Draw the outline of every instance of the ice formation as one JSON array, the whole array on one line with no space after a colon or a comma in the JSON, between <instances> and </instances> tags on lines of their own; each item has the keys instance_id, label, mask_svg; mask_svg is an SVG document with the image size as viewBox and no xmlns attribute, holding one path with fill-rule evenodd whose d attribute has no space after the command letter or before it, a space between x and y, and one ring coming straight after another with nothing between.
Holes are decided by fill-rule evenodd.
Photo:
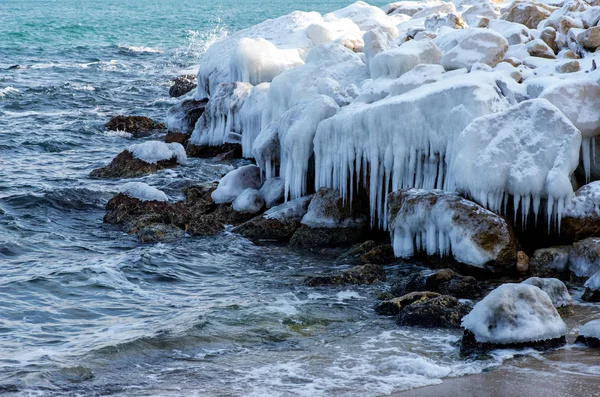
<instances>
[{"instance_id":1,"label":"ice formation","mask_svg":"<svg viewBox=\"0 0 600 397\"><path fill-rule=\"evenodd\" d=\"M533 285L539 288L543 291L547 293L555 307L559 308L573 305L573 300L564 283L558 279L554 278L546 278L532 277L523 281L522 284L526 284Z\"/></svg>"},{"instance_id":2,"label":"ice formation","mask_svg":"<svg viewBox=\"0 0 600 397\"><path fill-rule=\"evenodd\" d=\"M397 78L413 69L416 66L420 64L435 64L439 63L442 55L440 51L432 41L420 41L411 40L396 48L376 54L370 62L370 70L372 78L386 77L391 78Z\"/></svg>"},{"instance_id":3,"label":"ice formation","mask_svg":"<svg viewBox=\"0 0 600 397\"><path fill-rule=\"evenodd\" d=\"M574 273L578 277L589 277L600 270L600 238L591 237L574 243L569 253L569 270Z\"/></svg>"},{"instance_id":4,"label":"ice formation","mask_svg":"<svg viewBox=\"0 0 600 397\"><path fill-rule=\"evenodd\" d=\"M470 69L474 63L483 63L492 67L498 64L503 58L508 49L508 42L503 36L493 30L487 29L474 28L466 30L466 34L462 35L460 41L452 48L443 54L441 60L441 64L448 70L464 68Z\"/></svg>"},{"instance_id":5,"label":"ice formation","mask_svg":"<svg viewBox=\"0 0 600 397\"><path fill-rule=\"evenodd\" d=\"M320 189L313 197L306 213L302 218L301 223L312 228L339 228L358 227L365 224L365 219L357 214L351 214L351 211L341 205L341 200L338 191L331 189Z\"/></svg>"},{"instance_id":6,"label":"ice formation","mask_svg":"<svg viewBox=\"0 0 600 397\"><path fill-rule=\"evenodd\" d=\"M252 147L255 140L261 130L263 109L265 109L269 91L270 83L262 83L255 86L251 89L250 93L244 102L239 115L242 131L243 131L241 140L243 157L252 159L253 155Z\"/></svg>"},{"instance_id":7,"label":"ice formation","mask_svg":"<svg viewBox=\"0 0 600 397\"><path fill-rule=\"evenodd\" d=\"M446 153L449 146L460 133L474 118L505 109L509 105L500 92L492 74L478 72L458 75L419 87L402 95L388 97L372 103L355 102L339 110L336 115L323 121L319 124L315 138L315 187L327 186L339 190L343 196L351 201L354 193L360 184L366 186L368 180L372 223L378 218L381 225L386 227L386 197L389 192L412 187L428 189L443 188L446 175Z\"/></svg>"},{"instance_id":8,"label":"ice formation","mask_svg":"<svg viewBox=\"0 0 600 397\"><path fill-rule=\"evenodd\" d=\"M265 202L266 208L270 208L283 202L284 198L285 184L283 179L279 177L274 177L265 181L260 191L264 198Z\"/></svg>"},{"instance_id":9,"label":"ice formation","mask_svg":"<svg viewBox=\"0 0 600 397\"><path fill-rule=\"evenodd\" d=\"M488 294L484 299L477 303L469 314L462 319L462 326L473 333L477 342L499 344L499 345L542 341L564 337L567 331L566 325L561 318L547 293L535 286L526 284L509 284L501 285Z\"/></svg>"},{"instance_id":10,"label":"ice formation","mask_svg":"<svg viewBox=\"0 0 600 397\"><path fill-rule=\"evenodd\" d=\"M531 210L535 219L542 213L542 200L547 201L545 210L549 228L552 219L558 222L559 228L564 207L573 194L570 176L578 165L581 134L559 110L545 99L534 99L519 103L504 111L475 119L461 132L454 144L449 163L449 188L455 188L471 197L485 207L500 213L506 213L508 201L513 200L515 220L519 209L521 214L520 222L526 225Z\"/></svg>"},{"instance_id":11,"label":"ice formation","mask_svg":"<svg viewBox=\"0 0 600 397\"><path fill-rule=\"evenodd\" d=\"M211 197L217 204L233 202L245 189L260 189L261 185L260 169L254 165L247 165L234 170L225 175L220 181L216 190L212 192Z\"/></svg>"},{"instance_id":12,"label":"ice formation","mask_svg":"<svg viewBox=\"0 0 600 397\"><path fill-rule=\"evenodd\" d=\"M232 206L234 210L239 212L244 213L254 214L259 212L264 205L265 201L260 191L252 188L245 189L239 196L238 195L235 199Z\"/></svg>"},{"instance_id":13,"label":"ice formation","mask_svg":"<svg viewBox=\"0 0 600 397\"><path fill-rule=\"evenodd\" d=\"M584 283L585 287L591 290L598 291L600 290L600 271L595 273Z\"/></svg>"},{"instance_id":14,"label":"ice formation","mask_svg":"<svg viewBox=\"0 0 600 397\"><path fill-rule=\"evenodd\" d=\"M565 208L564 215L569 217L580 218L592 216L600 217L600 181L595 181L584 186L576 192L569 205Z\"/></svg>"},{"instance_id":15,"label":"ice formation","mask_svg":"<svg viewBox=\"0 0 600 397\"><path fill-rule=\"evenodd\" d=\"M596 320L595 320L587 322L587 323L580 327L579 331L579 335L588 338L593 338L600 339L600 319Z\"/></svg>"},{"instance_id":16,"label":"ice formation","mask_svg":"<svg viewBox=\"0 0 600 397\"><path fill-rule=\"evenodd\" d=\"M160 190L150 186L148 184L140 182L129 182L122 186L121 193L132 198L138 199L142 201L158 201L165 202L169 200L166 194Z\"/></svg>"},{"instance_id":17,"label":"ice formation","mask_svg":"<svg viewBox=\"0 0 600 397\"><path fill-rule=\"evenodd\" d=\"M313 195L309 195L297 199L288 201L280 205L273 207L264 213L264 217L268 219L275 219L281 222L285 222L292 220L300 221L307 211L309 204L312 199Z\"/></svg>"},{"instance_id":18,"label":"ice formation","mask_svg":"<svg viewBox=\"0 0 600 397\"><path fill-rule=\"evenodd\" d=\"M148 163L156 164L158 161L169 160L176 158L178 163L185 165L187 158L185 150L181 144L177 143L166 143L158 141L149 141L141 143L130 145L127 149L134 157Z\"/></svg>"}]
</instances>

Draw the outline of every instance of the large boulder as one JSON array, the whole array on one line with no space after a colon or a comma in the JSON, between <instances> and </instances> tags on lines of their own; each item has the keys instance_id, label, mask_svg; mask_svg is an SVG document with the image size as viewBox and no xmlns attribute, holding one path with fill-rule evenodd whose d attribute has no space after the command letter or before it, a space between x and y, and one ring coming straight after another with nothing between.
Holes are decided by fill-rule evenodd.
<instances>
[{"instance_id":1,"label":"large boulder","mask_svg":"<svg viewBox=\"0 0 600 397\"><path fill-rule=\"evenodd\" d=\"M451 257L458 262L472 268L498 273L508 273L516 271L516 244L510 227L503 218L464 198L455 193L450 193L439 190L405 189L388 195L388 220L394 251L397 257L408 258L420 252L433 256Z\"/></svg>"},{"instance_id":2,"label":"large boulder","mask_svg":"<svg viewBox=\"0 0 600 397\"><path fill-rule=\"evenodd\" d=\"M395 296L399 297L407 294L411 292L422 291L426 291L437 292L446 295L450 295L459 298L472 299L481 296L481 288L474 277L466 276L462 276L450 269L442 269L436 271L426 270L404 277L393 284L390 292Z\"/></svg>"},{"instance_id":3,"label":"large boulder","mask_svg":"<svg viewBox=\"0 0 600 397\"><path fill-rule=\"evenodd\" d=\"M175 167L179 164L184 164L187 159L183 146L178 143L167 143L156 141L150 141L132 145L115 157L109 165L92 171L89 176L101 178L122 178L137 177L146 174L155 172L162 169Z\"/></svg>"},{"instance_id":4,"label":"large boulder","mask_svg":"<svg viewBox=\"0 0 600 397\"><path fill-rule=\"evenodd\" d=\"M584 239L588 237L600 237L600 181L596 181L582 187L576 191L575 195L565 209L561 225L561 236L567 239L575 241Z\"/></svg>"},{"instance_id":5,"label":"large boulder","mask_svg":"<svg viewBox=\"0 0 600 397\"><path fill-rule=\"evenodd\" d=\"M232 202L247 189L260 189L262 184L260 170L256 165L247 165L236 169L226 174L221 180L218 187L211 195L213 200L218 204Z\"/></svg>"},{"instance_id":6,"label":"large boulder","mask_svg":"<svg viewBox=\"0 0 600 397\"><path fill-rule=\"evenodd\" d=\"M415 326L429 328L460 328L461 320L469 311L469 307L451 296L442 295L429 299L416 301L402 309L396 318L397 324L401 326Z\"/></svg>"},{"instance_id":7,"label":"large boulder","mask_svg":"<svg viewBox=\"0 0 600 397\"><path fill-rule=\"evenodd\" d=\"M234 210L243 213L252 214L256 214L261 211L265 204L265 201L260 191L252 188L247 188L234 200L232 206Z\"/></svg>"},{"instance_id":8,"label":"large boulder","mask_svg":"<svg viewBox=\"0 0 600 397\"><path fill-rule=\"evenodd\" d=\"M559 313L563 315L568 315L573 313L573 300L564 283L558 279L554 278L546 278L532 277L523 281L522 284L526 284L533 285L539 288L543 291L547 293L555 307L556 307Z\"/></svg>"},{"instance_id":9,"label":"large boulder","mask_svg":"<svg viewBox=\"0 0 600 397\"><path fill-rule=\"evenodd\" d=\"M508 42L502 35L495 31L487 29L477 28L465 30L465 34L455 47L444 53L441 59L441 65L448 70L467 68L469 71L473 65L477 63L481 63L493 67L503 60L509 46Z\"/></svg>"},{"instance_id":10,"label":"large boulder","mask_svg":"<svg viewBox=\"0 0 600 397\"><path fill-rule=\"evenodd\" d=\"M131 134L137 138L144 137L150 135L153 130L160 129L164 129L165 125L162 123L158 123L148 117L140 116L126 116L120 115L113 118L105 124L106 128L113 131L123 131Z\"/></svg>"},{"instance_id":11,"label":"large boulder","mask_svg":"<svg viewBox=\"0 0 600 397\"><path fill-rule=\"evenodd\" d=\"M511 5L501 17L501 19L522 24L531 29L536 29L539 23L549 17L554 10L554 8L544 4L528 0L519 0L512 3Z\"/></svg>"},{"instance_id":12,"label":"large boulder","mask_svg":"<svg viewBox=\"0 0 600 397\"><path fill-rule=\"evenodd\" d=\"M542 347L555 346L564 344L567 327L560 316L547 293L535 286L526 284L512 284L508 283L500 286L492 291L482 300L476 304L471 312L463 318L462 325L465 329L465 335L463 339L463 349L477 348L486 349L498 347L512 347L523 346Z\"/></svg>"},{"instance_id":13,"label":"large boulder","mask_svg":"<svg viewBox=\"0 0 600 397\"><path fill-rule=\"evenodd\" d=\"M311 287L325 285L365 284L372 284L378 281L386 281L386 275L382 265L372 264L365 264L356 266L346 271L335 274L310 276L304 280L304 284Z\"/></svg>"},{"instance_id":14,"label":"large boulder","mask_svg":"<svg viewBox=\"0 0 600 397\"><path fill-rule=\"evenodd\" d=\"M307 212L312 196L305 196L274 207L270 209L263 214L248 221L240 225L233 229L233 233L238 233L255 242L266 241L287 242L300 226L302 218Z\"/></svg>"}]
</instances>

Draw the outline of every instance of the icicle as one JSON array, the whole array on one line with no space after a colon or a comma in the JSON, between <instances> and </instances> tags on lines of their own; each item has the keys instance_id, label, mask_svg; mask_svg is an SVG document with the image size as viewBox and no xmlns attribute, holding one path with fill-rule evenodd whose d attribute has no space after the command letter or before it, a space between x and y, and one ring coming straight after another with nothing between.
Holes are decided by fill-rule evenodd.
<instances>
[{"instance_id":1,"label":"icicle","mask_svg":"<svg viewBox=\"0 0 600 397\"><path fill-rule=\"evenodd\" d=\"M582 160L586 179L586 183L590 183L591 165L591 149L590 145L592 144L592 139L589 137L583 137L581 146L582 152Z\"/></svg>"}]
</instances>

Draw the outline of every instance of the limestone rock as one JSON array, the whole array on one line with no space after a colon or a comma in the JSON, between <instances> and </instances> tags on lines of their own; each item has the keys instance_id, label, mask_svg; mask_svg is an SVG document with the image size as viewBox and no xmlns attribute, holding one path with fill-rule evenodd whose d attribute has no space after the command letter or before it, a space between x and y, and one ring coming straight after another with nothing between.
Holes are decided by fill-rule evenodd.
<instances>
[{"instance_id":1,"label":"limestone rock","mask_svg":"<svg viewBox=\"0 0 600 397\"><path fill-rule=\"evenodd\" d=\"M532 274L539 277L549 277L562 276L567 271L569 262L569 255L570 247L551 247L549 248L544 248L536 250L531 257L529 264L529 268Z\"/></svg>"}]
</instances>

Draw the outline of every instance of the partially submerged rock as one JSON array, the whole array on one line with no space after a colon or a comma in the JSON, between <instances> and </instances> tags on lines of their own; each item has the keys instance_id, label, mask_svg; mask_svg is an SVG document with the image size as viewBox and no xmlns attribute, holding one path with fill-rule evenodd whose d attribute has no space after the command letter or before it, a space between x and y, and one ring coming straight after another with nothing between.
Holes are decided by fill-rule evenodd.
<instances>
[{"instance_id":1,"label":"partially submerged rock","mask_svg":"<svg viewBox=\"0 0 600 397\"><path fill-rule=\"evenodd\" d=\"M585 344L591 347L600 348L600 320L593 320L583 325L579 330L579 334L576 340L576 342Z\"/></svg>"},{"instance_id":2,"label":"partially submerged rock","mask_svg":"<svg viewBox=\"0 0 600 397\"><path fill-rule=\"evenodd\" d=\"M509 45L506 39L501 35L493 30L477 28L465 31L465 34L455 47L444 53L441 59L441 65L450 70L465 68L470 70L473 65L477 63L482 63L492 67L496 66L504 57L508 49Z\"/></svg>"},{"instance_id":3,"label":"partially submerged rock","mask_svg":"<svg viewBox=\"0 0 600 397\"><path fill-rule=\"evenodd\" d=\"M247 189L260 189L262 184L260 170L256 165L248 165L236 169L226 174L221 180L216 190L212 194L212 199L218 204L232 202Z\"/></svg>"},{"instance_id":4,"label":"partially submerged rock","mask_svg":"<svg viewBox=\"0 0 600 397\"><path fill-rule=\"evenodd\" d=\"M160 129L165 129L165 125L162 123L158 123L148 117L140 116L126 116L120 115L113 118L105 124L106 128L113 131L123 131L131 134L136 138L149 136L153 130Z\"/></svg>"},{"instance_id":5,"label":"partially submerged rock","mask_svg":"<svg viewBox=\"0 0 600 397\"><path fill-rule=\"evenodd\" d=\"M415 326L429 328L460 328L461 320L469 311L469 307L461 303L454 297L446 295L442 295L422 301L420 300L414 302L402 309L396 318L397 324L401 326Z\"/></svg>"},{"instance_id":6,"label":"partially submerged rock","mask_svg":"<svg viewBox=\"0 0 600 397\"><path fill-rule=\"evenodd\" d=\"M395 296L402 296L408 293L418 291L430 291L461 298L472 299L481 296L481 288L478 282L474 277L466 276L462 276L450 269L442 269L436 271L426 270L404 277L393 284L390 292Z\"/></svg>"},{"instance_id":7,"label":"partially submerged rock","mask_svg":"<svg viewBox=\"0 0 600 397\"><path fill-rule=\"evenodd\" d=\"M194 129L196 123L203 114L208 101L207 99L198 100L196 99L187 99L170 108L167 113L167 126L170 131L180 132L190 134Z\"/></svg>"},{"instance_id":8,"label":"partially submerged rock","mask_svg":"<svg viewBox=\"0 0 600 397\"><path fill-rule=\"evenodd\" d=\"M569 315L573 313L573 300L567 289L567 288L563 282L555 278L546 278L532 277L523 281L522 284L527 284L536 286L548 294L553 304L561 315Z\"/></svg>"},{"instance_id":9,"label":"partially submerged rock","mask_svg":"<svg viewBox=\"0 0 600 397\"><path fill-rule=\"evenodd\" d=\"M169 90L169 96L174 97L179 97L184 95L195 89L197 85L197 79L195 75L181 75L174 79L173 80L173 84Z\"/></svg>"},{"instance_id":10,"label":"partially submerged rock","mask_svg":"<svg viewBox=\"0 0 600 397\"><path fill-rule=\"evenodd\" d=\"M395 297L378 303L374 306L374 309L378 314L391 316L396 315L409 305L415 302L422 302L441 296L439 293L426 291L415 291L399 297Z\"/></svg>"},{"instance_id":11,"label":"partially submerged rock","mask_svg":"<svg viewBox=\"0 0 600 397\"><path fill-rule=\"evenodd\" d=\"M561 235L565 238L574 241L582 240L588 237L600 237L600 181L595 181L577 190L571 202L567 207L564 214L561 225Z\"/></svg>"},{"instance_id":12,"label":"partially submerged rock","mask_svg":"<svg viewBox=\"0 0 600 397\"><path fill-rule=\"evenodd\" d=\"M463 318L462 325L466 330L462 342L462 350L479 349L489 349L499 347L519 347L523 346L540 347L546 347L559 346L565 343L565 336L567 328L557 311L547 293L535 286L526 284L509 284L502 285L491 292L481 301L476 304L471 312Z\"/></svg>"},{"instance_id":13,"label":"partially submerged rock","mask_svg":"<svg viewBox=\"0 0 600 397\"><path fill-rule=\"evenodd\" d=\"M590 277L584 284L585 288L584 294L582 296L582 300L590 302L600 302L600 270Z\"/></svg>"},{"instance_id":14,"label":"partially submerged rock","mask_svg":"<svg viewBox=\"0 0 600 397\"><path fill-rule=\"evenodd\" d=\"M575 242L570 249L569 258L569 270L574 273L575 276L580 277L588 277L599 271L600 271L600 238L592 237Z\"/></svg>"},{"instance_id":15,"label":"partially submerged rock","mask_svg":"<svg viewBox=\"0 0 600 397\"><path fill-rule=\"evenodd\" d=\"M561 246L557 247L543 248L535 251L530 259L529 265L529 269L532 274L539 277L555 277L564 278L565 274L568 270L569 260L569 254L570 248L567 246Z\"/></svg>"},{"instance_id":16,"label":"partially submerged rock","mask_svg":"<svg viewBox=\"0 0 600 397\"><path fill-rule=\"evenodd\" d=\"M241 158L242 148L240 144L236 143L224 143L220 145L213 146L203 145L195 145L188 141L187 145L186 150L187 155L191 157L206 158L211 158L226 155L230 158Z\"/></svg>"},{"instance_id":17,"label":"partially submerged rock","mask_svg":"<svg viewBox=\"0 0 600 397\"><path fill-rule=\"evenodd\" d=\"M311 287L323 285L365 284L372 284L378 281L385 281L386 279L385 271L381 265L371 264L364 265L358 265L346 271L331 275L320 275L308 277L304 280L304 284Z\"/></svg>"}]
</instances>

